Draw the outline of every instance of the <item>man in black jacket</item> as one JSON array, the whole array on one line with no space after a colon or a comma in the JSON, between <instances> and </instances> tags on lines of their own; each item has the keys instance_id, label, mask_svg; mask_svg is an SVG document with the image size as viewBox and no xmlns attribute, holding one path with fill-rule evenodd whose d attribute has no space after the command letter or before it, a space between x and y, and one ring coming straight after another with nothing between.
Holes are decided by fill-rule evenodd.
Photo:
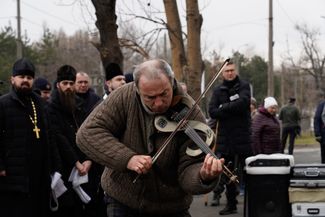
<instances>
[{"instance_id":1,"label":"man in black jacket","mask_svg":"<svg viewBox=\"0 0 325 217\"><path fill-rule=\"evenodd\" d=\"M250 87L248 83L240 79L237 73L235 63L229 62L222 73L223 77L223 83L215 88L209 105L209 114L212 119L216 119L218 128L216 152L219 156L225 159L226 166L229 162L233 162L230 169L237 168L240 170L243 167L245 158L251 155L251 146L250 141L251 127L250 104L251 95L250 92ZM236 197L238 194L238 187L234 182L226 185L227 206L218 214L225 215L235 213L237 212L237 202Z\"/></svg>"},{"instance_id":2,"label":"man in black jacket","mask_svg":"<svg viewBox=\"0 0 325 217\"><path fill-rule=\"evenodd\" d=\"M80 97L80 98L84 100L84 109L85 107L87 113L90 113L98 103L102 100L101 97L98 96L90 86L90 80L89 75L85 72L79 71L78 73L77 71L76 78L75 87L76 95Z\"/></svg>"},{"instance_id":3,"label":"man in black jacket","mask_svg":"<svg viewBox=\"0 0 325 217\"><path fill-rule=\"evenodd\" d=\"M93 162L82 153L76 144L76 133L80 126L87 116L87 112L84 106L84 101L75 95L76 69L69 65L62 65L57 72L56 89L52 90L51 100L49 106L49 112L51 121L56 137L56 141L62 161L62 178L68 190L63 195L58 198L59 208L55 215L59 217L71 217L76 216L80 217L91 216L99 216L99 214L89 213L88 207L90 206L92 211L92 204L95 200L99 182L100 182L98 173L93 166ZM88 175L88 183L80 185L82 189L87 195L82 197L69 179L73 169L75 169L81 177L87 175Z\"/></svg>"},{"instance_id":4,"label":"man in black jacket","mask_svg":"<svg viewBox=\"0 0 325 217\"><path fill-rule=\"evenodd\" d=\"M48 216L50 192L50 174L49 155L50 147L48 125L43 103L40 97L32 91L32 86L35 73L35 67L28 59L23 58L16 61L13 67L11 80L12 88L10 92L0 98L0 217L39 217Z\"/></svg>"}]
</instances>

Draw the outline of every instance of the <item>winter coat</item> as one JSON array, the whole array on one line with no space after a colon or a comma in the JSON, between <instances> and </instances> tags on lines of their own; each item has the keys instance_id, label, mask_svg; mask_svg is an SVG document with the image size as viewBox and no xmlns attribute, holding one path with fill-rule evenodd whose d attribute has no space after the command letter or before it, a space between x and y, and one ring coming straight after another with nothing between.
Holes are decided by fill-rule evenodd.
<instances>
[{"instance_id":1,"label":"winter coat","mask_svg":"<svg viewBox=\"0 0 325 217\"><path fill-rule=\"evenodd\" d=\"M264 107L260 107L252 122L252 148L254 154L264 154L281 153L282 149L280 139L280 124L276 116L270 114Z\"/></svg>"},{"instance_id":2,"label":"winter coat","mask_svg":"<svg viewBox=\"0 0 325 217\"><path fill-rule=\"evenodd\" d=\"M209 113L210 117L217 120L218 124L217 144L216 151L223 154L242 154L249 155L251 152L251 146L250 139L251 129L250 100L251 96L250 91L250 87L248 83L238 78L238 76L232 81L224 81L221 85L217 86L214 90L209 105Z\"/></svg>"},{"instance_id":3,"label":"winter coat","mask_svg":"<svg viewBox=\"0 0 325 217\"><path fill-rule=\"evenodd\" d=\"M61 103L58 90L54 89L51 96L51 100L48 106L48 111L50 118L53 130L56 137L56 142L62 161L62 170L63 180L67 181L72 169L77 161L83 162L87 158L80 150L76 145L75 136L78 129L81 124L86 117L86 113L82 106L82 100L77 99L76 104L76 111L73 113L65 110Z\"/></svg>"},{"instance_id":4,"label":"winter coat","mask_svg":"<svg viewBox=\"0 0 325 217\"><path fill-rule=\"evenodd\" d=\"M282 108L281 109L279 115L279 120L283 121L282 122L282 127L299 127L300 125L300 119L301 121L300 113L298 109L294 104L290 103L288 104Z\"/></svg>"},{"instance_id":5,"label":"winter coat","mask_svg":"<svg viewBox=\"0 0 325 217\"><path fill-rule=\"evenodd\" d=\"M50 194L50 156L51 144L49 140L49 128L48 121L44 107L43 102L39 96L33 93L30 96L34 103L36 109L37 119L37 126L40 130L40 138L38 139L33 131L34 125L31 121L29 115L34 118L34 114L31 103L28 97L25 101L18 97L17 93L13 89L9 93L0 97L0 170L6 170L6 176L0 177L0 195L3 192L10 192L11 196L18 192L18 195L30 195L31 204L36 203L38 208L42 208L44 213L48 210Z\"/></svg>"},{"instance_id":6,"label":"winter coat","mask_svg":"<svg viewBox=\"0 0 325 217\"><path fill-rule=\"evenodd\" d=\"M170 134L169 132L159 132L154 126L154 122L155 116L145 111L138 94L136 88L133 83L129 83L114 91L99 105L93 111L82 125L77 134L77 143L82 150L92 159L93 159L106 167L102 176L102 187L107 194L125 205L142 213L151 214L169 214L189 209L192 199L192 194L201 194L211 191L217 183L216 181L205 185L200 180L199 172L204 158L204 154L194 157L187 155L185 151L188 146L195 146L191 140L182 132L178 132L159 157L148 174L142 175L138 181L133 184L133 181L136 177L136 173L127 169L128 162L132 156L140 154L148 155L149 154L153 156L165 141ZM187 102L193 103L191 98L187 95L183 94L179 86L174 92L174 100L176 95L181 96L181 102ZM197 106L191 116L197 120L205 123L205 118Z\"/></svg>"},{"instance_id":7,"label":"winter coat","mask_svg":"<svg viewBox=\"0 0 325 217\"><path fill-rule=\"evenodd\" d=\"M95 106L99 104L100 101L102 101L102 98L97 95L94 91L93 89L89 89L86 93L80 94L82 93L77 93L77 97L78 95L83 101L84 112L85 110L86 114L88 114L93 110Z\"/></svg>"},{"instance_id":8,"label":"winter coat","mask_svg":"<svg viewBox=\"0 0 325 217\"><path fill-rule=\"evenodd\" d=\"M325 113L324 109L325 107L325 99L318 104L314 117L314 131L315 137L321 137L323 141L322 142L324 141L325 135L325 125L323 117L324 117Z\"/></svg>"},{"instance_id":9,"label":"winter coat","mask_svg":"<svg viewBox=\"0 0 325 217\"><path fill-rule=\"evenodd\" d=\"M55 89L52 93L51 100L49 104L48 109L53 129L56 136L56 141L62 161L62 168L60 172L65 185L68 189L61 198L59 196L59 203L63 208L67 203L70 207L73 203L77 208L80 204L80 198L75 193L72 186L72 183L68 180L72 170L78 160L81 163L87 160L92 161L90 169L88 172L88 182L81 185L82 189L91 197L91 203L95 202L96 198L99 194L99 189L100 177L103 170L102 166L94 162L84 154L79 148L76 143L76 135L77 131L89 113L90 106L89 106L88 102L76 96L76 108L74 112L68 111L62 105L59 95L58 89Z\"/></svg>"}]
</instances>

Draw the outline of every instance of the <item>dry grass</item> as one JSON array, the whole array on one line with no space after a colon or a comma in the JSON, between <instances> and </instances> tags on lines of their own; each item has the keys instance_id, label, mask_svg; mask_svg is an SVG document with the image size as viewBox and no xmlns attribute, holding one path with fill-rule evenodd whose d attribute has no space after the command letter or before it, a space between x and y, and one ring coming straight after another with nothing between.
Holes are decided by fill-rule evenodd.
<instances>
[{"instance_id":1,"label":"dry grass","mask_svg":"<svg viewBox=\"0 0 325 217\"><path fill-rule=\"evenodd\" d=\"M295 142L296 145L317 145L320 144L316 141L314 136L313 133L309 132L303 132L301 136L298 136Z\"/></svg>"}]
</instances>

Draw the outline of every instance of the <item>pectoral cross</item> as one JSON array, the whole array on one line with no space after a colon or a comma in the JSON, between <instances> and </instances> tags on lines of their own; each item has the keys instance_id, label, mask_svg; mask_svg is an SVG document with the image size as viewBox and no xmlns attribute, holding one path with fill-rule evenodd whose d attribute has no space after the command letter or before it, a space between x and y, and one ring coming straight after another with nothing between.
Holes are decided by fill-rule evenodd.
<instances>
[{"instance_id":1,"label":"pectoral cross","mask_svg":"<svg viewBox=\"0 0 325 217\"><path fill-rule=\"evenodd\" d=\"M34 133L35 131L36 138L38 139L40 138L39 131L40 133L40 129L37 126L37 114L35 105L33 101L31 100L33 99L30 99L31 101L33 112L33 118L30 114L29 117L34 126L33 131Z\"/></svg>"},{"instance_id":2,"label":"pectoral cross","mask_svg":"<svg viewBox=\"0 0 325 217\"><path fill-rule=\"evenodd\" d=\"M36 138L39 139L40 138L39 134L40 130L35 124L33 131L34 133L35 131Z\"/></svg>"}]
</instances>

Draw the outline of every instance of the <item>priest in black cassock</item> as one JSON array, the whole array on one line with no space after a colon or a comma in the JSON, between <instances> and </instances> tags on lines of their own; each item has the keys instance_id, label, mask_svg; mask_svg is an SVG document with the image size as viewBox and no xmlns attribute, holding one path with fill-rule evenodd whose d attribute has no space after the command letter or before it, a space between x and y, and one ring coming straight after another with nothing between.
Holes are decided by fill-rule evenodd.
<instances>
[{"instance_id":1,"label":"priest in black cassock","mask_svg":"<svg viewBox=\"0 0 325 217\"><path fill-rule=\"evenodd\" d=\"M46 114L40 97L32 91L32 86L35 73L35 67L28 59L24 58L18 60L14 63L11 80L12 88L9 93L0 97L0 217L44 217L48 216L50 192L50 162L49 153L50 149L49 144L48 124L46 120Z\"/></svg>"}]
</instances>

